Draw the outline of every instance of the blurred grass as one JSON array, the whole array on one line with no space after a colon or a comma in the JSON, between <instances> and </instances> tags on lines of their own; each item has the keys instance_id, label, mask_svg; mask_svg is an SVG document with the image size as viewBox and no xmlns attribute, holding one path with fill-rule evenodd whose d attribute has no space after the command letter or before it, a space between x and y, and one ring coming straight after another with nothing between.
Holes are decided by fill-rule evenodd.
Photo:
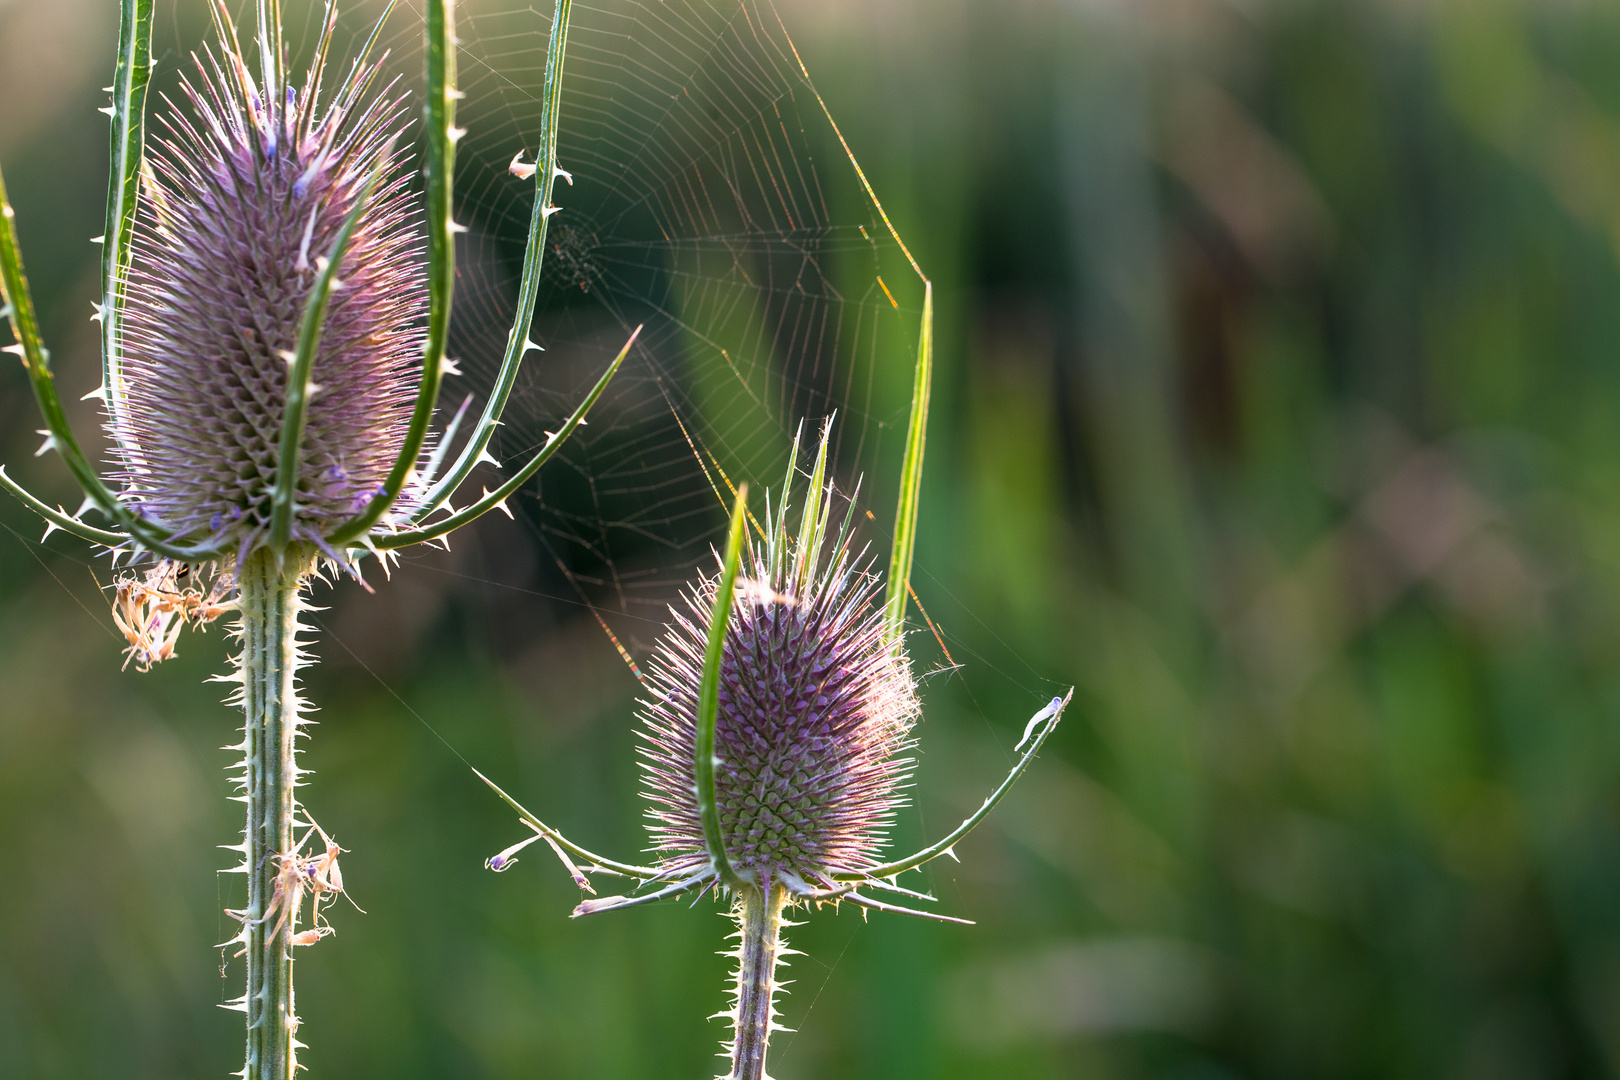
<instances>
[{"instance_id":1,"label":"blurred grass","mask_svg":"<svg viewBox=\"0 0 1620 1080\"><path fill-rule=\"evenodd\" d=\"M973 930L825 911L799 929L778 1077L1596 1077L1620 1072L1620 71L1620 12L1601 4L1485 2L805 3L789 14L820 88L939 292L938 378L918 549L917 589L964 675L929 681L918 798L899 839L918 840L977 803L1028 716L1056 687L1076 683L1076 706L1023 786L930 884ZM337 909L335 941L299 956L312 1076L701 1077L721 1034L723 921L706 903L569 923L573 887L537 854L495 879L479 863L518 835L513 822L411 710L583 842L626 853L641 846L628 721L632 682L588 616L511 588L557 591L521 529L497 517L445 555L417 556L376 596L344 583L324 592L310 806L345 846L344 879L368 915ZM235 1064L237 1016L212 1007L236 991L217 971L233 879L214 874L238 825L221 773L235 721L202 679L224 665L221 633L183 639L180 659L148 675L124 674L85 551L0 503L0 1076L216 1077ZM93 382L92 296L105 132L94 117L101 67L0 62L0 142L47 330L65 370ZM0 57L111 52L110 10L16 0L0 5ZM32 483L62 493L64 479L32 458L35 422L20 371L0 367L0 447ZM180 41L200 34L200 11L163 14ZM913 637L923 666L942 660L926 630Z\"/></svg>"}]
</instances>

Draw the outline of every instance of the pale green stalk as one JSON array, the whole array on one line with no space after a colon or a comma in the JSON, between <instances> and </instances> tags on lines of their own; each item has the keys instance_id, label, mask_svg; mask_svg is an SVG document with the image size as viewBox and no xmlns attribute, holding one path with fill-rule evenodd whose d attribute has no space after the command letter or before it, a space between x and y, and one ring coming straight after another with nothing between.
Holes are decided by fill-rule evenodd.
<instances>
[{"instance_id":1,"label":"pale green stalk","mask_svg":"<svg viewBox=\"0 0 1620 1080\"><path fill-rule=\"evenodd\" d=\"M295 544L281 554L263 548L252 553L238 569L241 652L237 658L240 702L245 710L241 785L247 809L242 849L248 881L248 905L239 914L244 925L239 939L246 952L247 979L245 994L237 1005L247 1016L244 1080L292 1080L296 1067L296 1019L292 980L292 937L296 931L298 894L278 880L284 861L294 859L297 778L296 743L302 703L297 694L295 675L303 660L297 640L301 585L313 566L314 550Z\"/></svg>"},{"instance_id":2,"label":"pale green stalk","mask_svg":"<svg viewBox=\"0 0 1620 1080\"><path fill-rule=\"evenodd\" d=\"M735 956L738 962L731 1072L727 1080L764 1080L768 1040L775 1022L774 995L777 988L776 970L784 953L780 932L786 924L782 917L788 898L787 888L775 884L767 894L757 886L745 887L737 903L740 942Z\"/></svg>"}]
</instances>

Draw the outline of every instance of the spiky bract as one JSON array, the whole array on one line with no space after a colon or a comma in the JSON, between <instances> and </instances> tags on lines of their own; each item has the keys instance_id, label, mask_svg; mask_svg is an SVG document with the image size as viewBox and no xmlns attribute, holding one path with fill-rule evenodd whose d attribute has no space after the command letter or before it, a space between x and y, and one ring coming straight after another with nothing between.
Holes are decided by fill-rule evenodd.
<instances>
[{"instance_id":1,"label":"spiky bract","mask_svg":"<svg viewBox=\"0 0 1620 1080\"><path fill-rule=\"evenodd\" d=\"M264 100L229 40L222 59L198 60L199 82L185 87L196 122L171 109L144 180L123 318L122 386L105 388L129 504L183 540L236 547L239 559L266 540L287 394L288 369L317 269L373 175L382 172L339 266L342 285L332 296L311 375L317 390L308 408L290 537L327 550L325 535L368 503L385 478L404 438L414 397L426 301L421 238L406 186L405 157L394 142L406 124L400 100L372 87L378 66L358 64L323 106L318 65L301 88L288 87L282 100Z\"/></svg>"},{"instance_id":2,"label":"spiky bract","mask_svg":"<svg viewBox=\"0 0 1620 1080\"><path fill-rule=\"evenodd\" d=\"M753 578L740 586L724 641L715 732L715 798L726 854L739 877L768 891L776 883L798 894L835 886L834 874L859 874L871 867L888 830L912 761L903 757L919 708L912 679L898 649L884 638L878 577L851 563L846 551L835 551L824 571L797 575L805 583L796 596L786 592L795 575L782 569L793 562L768 549L751 551L747 559ZM644 790L651 803L652 835L670 877L698 871L710 864L693 784L698 693L718 577L698 585L677 608L649 666L640 713ZM782 530L771 548L790 542Z\"/></svg>"}]
</instances>

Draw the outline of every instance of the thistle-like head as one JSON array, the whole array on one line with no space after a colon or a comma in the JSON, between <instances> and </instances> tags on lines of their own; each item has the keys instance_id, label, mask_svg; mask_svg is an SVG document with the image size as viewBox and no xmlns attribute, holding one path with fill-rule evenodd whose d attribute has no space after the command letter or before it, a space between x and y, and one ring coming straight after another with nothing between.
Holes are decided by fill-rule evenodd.
<instances>
[{"instance_id":1,"label":"thistle-like head","mask_svg":"<svg viewBox=\"0 0 1620 1080\"><path fill-rule=\"evenodd\" d=\"M617 862L573 843L479 774L520 815L532 834L487 861L490 870L505 871L524 847L545 840L582 890L595 893L586 871L638 881L634 894L587 898L573 909L576 916L648 904L695 890L729 889L739 928L728 1080L762 1080L770 1031L777 1030L775 1004L784 910L791 904L841 903L951 922L966 920L900 906L873 893L928 902L934 897L900 886L897 877L951 851L1001 799L1038 753L1073 694L1053 699L1030 719L1017 746L1024 754L977 812L934 845L894 861L877 860L913 762L905 756L920 707L896 626L878 603L879 579L848 546L849 517L834 542L827 544L833 489L825 480L828 433L825 429L796 537L787 531L785 506L792 470L774 518L768 508L756 542L747 532L746 489L738 491L719 574L696 585L675 608L644 676L640 707L642 775L658 860L650 867Z\"/></svg>"},{"instance_id":2,"label":"thistle-like head","mask_svg":"<svg viewBox=\"0 0 1620 1080\"><path fill-rule=\"evenodd\" d=\"M807 499L805 524L795 539L786 529L783 512L766 522L764 543L750 543L723 640L714 735L714 800L727 861L740 879L768 890L775 883L801 894L834 887L837 875L861 874L875 865L913 762L904 756L920 705L902 652L885 637L879 580L865 560L852 556L845 538L824 546L831 485ZM669 876L684 876L710 864L694 781L701 677L720 575L697 584L675 608L648 669L640 711L643 779L655 845Z\"/></svg>"},{"instance_id":3,"label":"thistle-like head","mask_svg":"<svg viewBox=\"0 0 1620 1080\"><path fill-rule=\"evenodd\" d=\"M42 452L57 451L87 496L76 515L42 501L0 470L0 485L50 524L130 558L147 553L187 565L240 566L259 547L309 567L318 555L352 570L359 551L379 555L449 534L505 502L554 455L584 420L636 343L639 326L567 419L493 490L456 510L448 502L482 464L502 465L488 451L531 341L532 304L519 303L490 395L453 457L448 457L470 396L431 449L428 443L442 379L458 369L446 356L455 278L452 184L457 139L453 9L447 0L426 2L424 204L418 213L407 198L405 157L395 149L405 126L401 95L374 87L382 62L368 59L383 30L380 22L343 80L327 94L321 82L338 15L331 2L308 76L299 88L287 81L278 4L257 3L259 82L249 73L232 20L221 0L212 0L220 50L198 61L200 77L184 88L190 111L169 108L156 141L144 136L151 6L126 7L110 107L113 156L103 262L102 386L122 491L113 492L87 460L65 418L29 291L4 182L0 177L0 312L17 341L1 350L21 358L47 426ZM524 255L524 281L539 275L557 168L555 123L544 128L537 164L526 169L538 201ZM570 5L558 0L547 67L559 75ZM110 528L81 520L92 509L109 519ZM547 76L552 111L559 80Z\"/></svg>"},{"instance_id":4,"label":"thistle-like head","mask_svg":"<svg viewBox=\"0 0 1620 1080\"><path fill-rule=\"evenodd\" d=\"M105 388L128 506L185 542L246 552L268 541L293 361L312 288L345 223L360 204L310 369L313 394L307 407L287 539L327 549L326 536L362 509L382 485L406 436L421 360L426 296L421 233L406 190L406 159L396 145L406 123L400 97L376 86L377 63L357 64L329 96L323 95L318 62L303 86L266 90L255 84L230 35L222 35L222 58L198 59L198 79L184 86L191 116L169 109L145 173L121 320L121 385Z\"/></svg>"}]
</instances>

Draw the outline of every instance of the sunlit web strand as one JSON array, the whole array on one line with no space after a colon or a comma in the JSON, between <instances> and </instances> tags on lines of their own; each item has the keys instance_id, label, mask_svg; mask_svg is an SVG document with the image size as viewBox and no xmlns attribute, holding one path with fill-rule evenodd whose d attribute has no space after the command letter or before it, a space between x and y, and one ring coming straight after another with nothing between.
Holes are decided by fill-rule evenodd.
<instances>
[{"instance_id":1,"label":"sunlit web strand","mask_svg":"<svg viewBox=\"0 0 1620 1080\"><path fill-rule=\"evenodd\" d=\"M559 155L575 182L558 186L544 282L531 337L548 351L530 354L492 451L506 463L541 443L635 326L646 323L640 344L585 427L537 478L537 496L512 500L575 594L609 624L633 614L656 619L679 586L703 568L722 514L703 471L706 458L735 480L778 489L795 429L836 410L832 467L842 485L897 472L918 329L922 282L822 108L773 9L755 0L628 0L575 5L564 86ZM462 103L456 218L474 229L458 252L457 299L451 352L467 375L446 384L445 410L486 392L504 344L534 188L506 172L514 153L533 159L550 6L462 0L457 6ZM390 70L412 81L420 64L420 16L401 2L385 35ZM368 31L378 7L340 7L350 47ZM651 636L631 622L617 624L617 638L633 653Z\"/></svg>"},{"instance_id":2,"label":"sunlit web strand","mask_svg":"<svg viewBox=\"0 0 1620 1080\"><path fill-rule=\"evenodd\" d=\"M535 442L630 326L646 322L643 344L586 428L540 479L539 532L585 594L615 611L657 605L703 560L720 515L686 437L740 478L777 486L796 423L838 410L834 464L846 481L864 470L893 468L908 399L877 402L873 393L880 367L893 363L909 382L917 327L915 303L921 288L824 115L768 8L675 0L666 3L576 7L565 85L560 157L576 184L558 188L548 273L533 337L550 351L529 361L497 452L512 459ZM488 235L481 264L464 264L460 285L462 366L487 377L508 318L510 263L527 216L530 189L504 175L513 152L531 148L539 109L541 16L481 6L463 9L466 138L458 214Z\"/></svg>"}]
</instances>

